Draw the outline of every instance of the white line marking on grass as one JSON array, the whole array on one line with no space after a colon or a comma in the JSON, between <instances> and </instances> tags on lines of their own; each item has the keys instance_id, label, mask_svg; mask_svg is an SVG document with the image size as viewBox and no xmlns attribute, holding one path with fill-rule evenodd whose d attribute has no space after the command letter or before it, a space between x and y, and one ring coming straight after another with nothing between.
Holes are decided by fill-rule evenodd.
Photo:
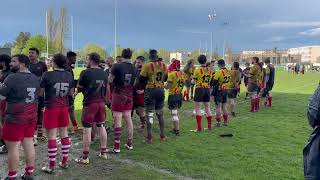
<instances>
[{"instance_id":1,"label":"white line marking on grass","mask_svg":"<svg viewBox=\"0 0 320 180\"><path fill-rule=\"evenodd\" d=\"M182 176L165 169L160 169L148 164L143 163L141 162L128 159L125 159L115 158L115 160L121 163L133 165L137 165L145 169L146 170L153 170L160 173L169 175L174 177L178 179L185 180L191 180L194 178Z\"/></svg>"}]
</instances>

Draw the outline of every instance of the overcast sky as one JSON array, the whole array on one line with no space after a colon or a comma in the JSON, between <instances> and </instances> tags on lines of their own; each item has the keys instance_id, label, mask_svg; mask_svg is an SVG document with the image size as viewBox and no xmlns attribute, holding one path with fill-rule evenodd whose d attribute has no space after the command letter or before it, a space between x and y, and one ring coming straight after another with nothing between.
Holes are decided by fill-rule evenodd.
<instances>
[{"instance_id":1,"label":"overcast sky","mask_svg":"<svg viewBox=\"0 0 320 180\"><path fill-rule=\"evenodd\" d=\"M320 44L320 0L314 0L190 0L118 0L118 42L122 47L163 48L170 50L179 48L190 49L188 50L199 48L201 42L203 48L210 47L210 36L209 32L213 31L213 46L221 49L225 38L228 45L236 51L248 49L264 49L276 47L280 49L299 46ZM45 34L45 18L46 10L50 7L54 8L57 14L60 7L65 7L70 15L74 16L74 48L80 48L89 42L93 42L102 45L109 51L114 45L114 0L1 0L0 21L0 44L13 40L21 30L35 34ZM210 10L218 15L213 22L209 24L208 17ZM71 47L71 40L67 39L66 47ZM223 24L228 21L228 25Z\"/></svg>"}]
</instances>

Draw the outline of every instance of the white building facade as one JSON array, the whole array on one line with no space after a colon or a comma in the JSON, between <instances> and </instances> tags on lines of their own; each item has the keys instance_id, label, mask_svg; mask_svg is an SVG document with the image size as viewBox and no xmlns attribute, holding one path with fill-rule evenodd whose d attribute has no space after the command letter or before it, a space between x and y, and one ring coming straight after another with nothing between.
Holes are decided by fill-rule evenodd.
<instances>
[{"instance_id":1,"label":"white building facade","mask_svg":"<svg viewBox=\"0 0 320 180\"><path fill-rule=\"evenodd\" d=\"M301 62L310 63L315 63L317 62L317 58L320 58L320 46L303 46L305 47L292 48L288 49L288 54L293 55L301 55Z\"/></svg>"}]
</instances>

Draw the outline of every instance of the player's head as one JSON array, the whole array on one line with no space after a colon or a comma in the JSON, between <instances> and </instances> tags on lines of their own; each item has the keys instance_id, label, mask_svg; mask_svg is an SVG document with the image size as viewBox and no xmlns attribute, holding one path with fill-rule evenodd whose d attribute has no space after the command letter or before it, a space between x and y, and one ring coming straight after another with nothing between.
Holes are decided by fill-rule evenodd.
<instances>
[{"instance_id":1,"label":"player's head","mask_svg":"<svg viewBox=\"0 0 320 180\"><path fill-rule=\"evenodd\" d=\"M93 66L98 66L100 63L100 55L96 53L91 53L88 55L87 62L87 67L89 68Z\"/></svg>"},{"instance_id":2,"label":"player's head","mask_svg":"<svg viewBox=\"0 0 320 180\"><path fill-rule=\"evenodd\" d=\"M158 60L160 62L164 61L162 60L164 59L159 57Z\"/></svg>"},{"instance_id":3,"label":"player's head","mask_svg":"<svg viewBox=\"0 0 320 180\"><path fill-rule=\"evenodd\" d=\"M175 71L179 71L180 70L181 64L179 60L175 60L172 62L173 68Z\"/></svg>"},{"instance_id":4,"label":"player's head","mask_svg":"<svg viewBox=\"0 0 320 180\"><path fill-rule=\"evenodd\" d=\"M234 62L233 64L233 68L236 70L238 70L240 66L239 63L240 62Z\"/></svg>"},{"instance_id":5,"label":"player's head","mask_svg":"<svg viewBox=\"0 0 320 180\"><path fill-rule=\"evenodd\" d=\"M73 69L74 67L76 62L77 54L76 53L72 51L68 51L67 54L67 58L68 62L67 62Z\"/></svg>"},{"instance_id":6,"label":"player's head","mask_svg":"<svg viewBox=\"0 0 320 180\"><path fill-rule=\"evenodd\" d=\"M157 52L155 49L153 49L149 51L149 59L152 61L158 61L158 57Z\"/></svg>"},{"instance_id":7,"label":"player's head","mask_svg":"<svg viewBox=\"0 0 320 180\"><path fill-rule=\"evenodd\" d=\"M116 59L116 63L121 63L122 61L122 57L121 56L117 56Z\"/></svg>"},{"instance_id":8,"label":"player's head","mask_svg":"<svg viewBox=\"0 0 320 180\"><path fill-rule=\"evenodd\" d=\"M137 69L141 69L145 61L145 58L142 56L138 56L136 59L135 64L135 66Z\"/></svg>"},{"instance_id":9,"label":"player's head","mask_svg":"<svg viewBox=\"0 0 320 180\"><path fill-rule=\"evenodd\" d=\"M258 64L262 70L262 67L263 69L264 63L263 62L259 62Z\"/></svg>"},{"instance_id":10,"label":"player's head","mask_svg":"<svg viewBox=\"0 0 320 180\"><path fill-rule=\"evenodd\" d=\"M60 54L55 54L52 59L53 64L53 68L56 69L62 69L66 67L67 61L67 57L62 54L58 53Z\"/></svg>"},{"instance_id":11,"label":"player's head","mask_svg":"<svg viewBox=\"0 0 320 180\"><path fill-rule=\"evenodd\" d=\"M123 55L121 55L123 59L128 59L126 60L131 59L132 55L132 52L130 48L126 48L128 49L123 49L122 54Z\"/></svg>"},{"instance_id":12,"label":"player's head","mask_svg":"<svg viewBox=\"0 0 320 180\"><path fill-rule=\"evenodd\" d=\"M193 59L189 59L191 60L188 60L187 64L191 66L194 65L195 60Z\"/></svg>"},{"instance_id":13,"label":"player's head","mask_svg":"<svg viewBox=\"0 0 320 180\"><path fill-rule=\"evenodd\" d=\"M173 58L172 58L170 62L171 63L172 63L177 59Z\"/></svg>"},{"instance_id":14,"label":"player's head","mask_svg":"<svg viewBox=\"0 0 320 180\"><path fill-rule=\"evenodd\" d=\"M224 60L222 59L220 59L220 61L219 59L217 63L219 68L224 68L225 66L226 65Z\"/></svg>"},{"instance_id":15,"label":"player's head","mask_svg":"<svg viewBox=\"0 0 320 180\"><path fill-rule=\"evenodd\" d=\"M10 67L13 72L16 72L26 70L28 69L30 62L30 58L29 60L28 56L22 54L18 54L13 56L12 56L10 64Z\"/></svg>"},{"instance_id":16,"label":"player's head","mask_svg":"<svg viewBox=\"0 0 320 180\"><path fill-rule=\"evenodd\" d=\"M10 68L11 57L10 56L5 54L1 54L0 57L0 70L9 70Z\"/></svg>"},{"instance_id":17,"label":"player's head","mask_svg":"<svg viewBox=\"0 0 320 180\"><path fill-rule=\"evenodd\" d=\"M110 57L107 57L106 61L106 65L110 68L111 68L114 62L113 58L109 56Z\"/></svg>"},{"instance_id":18,"label":"player's head","mask_svg":"<svg viewBox=\"0 0 320 180\"><path fill-rule=\"evenodd\" d=\"M198 58L198 62L202 65L206 65L207 59L205 55L200 55Z\"/></svg>"},{"instance_id":19,"label":"player's head","mask_svg":"<svg viewBox=\"0 0 320 180\"><path fill-rule=\"evenodd\" d=\"M257 57L253 57L252 60L252 64L258 64L259 62L259 58Z\"/></svg>"},{"instance_id":20,"label":"player's head","mask_svg":"<svg viewBox=\"0 0 320 180\"><path fill-rule=\"evenodd\" d=\"M34 47L30 48L29 49L29 59L32 61L36 61L38 58L40 53L39 49L38 49Z\"/></svg>"},{"instance_id":21,"label":"player's head","mask_svg":"<svg viewBox=\"0 0 320 180\"><path fill-rule=\"evenodd\" d=\"M250 63L248 62L245 63L246 68L249 68L250 67Z\"/></svg>"},{"instance_id":22,"label":"player's head","mask_svg":"<svg viewBox=\"0 0 320 180\"><path fill-rule=\"evenodd\" d=\"M265 60L265 64L270 64L270 58L266 58Z\"/></svg>"}]
</instances>

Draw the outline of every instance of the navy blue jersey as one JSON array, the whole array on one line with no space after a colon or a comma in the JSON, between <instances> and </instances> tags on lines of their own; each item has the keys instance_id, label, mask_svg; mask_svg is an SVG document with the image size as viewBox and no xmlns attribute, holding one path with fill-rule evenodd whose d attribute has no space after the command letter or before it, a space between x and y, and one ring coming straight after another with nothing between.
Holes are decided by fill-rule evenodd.
<instances>
[{"instance_id":1,"label":"navy blue jersey","mask_svg":"<svg viewBox=\"0 0 320 180\"><path fill-rule=\"evenodd\" d=\"M68 72L62 69L58 69L58 70L51 71L49 72L45 72L41 79L40 86L45 90L44 103L45 107L49 108L56 107L68 107L68 97L70 94L70 90L74 88L74 81L71 73Z\"/></svg>"},{"instance_id":2,"label":"navy blue jersey","mask_svg":"<svg viewBox=\"0 0 320 180\"><path fill-rule=\"evenodd\" d=\"M78 82L78 86L80 86L82 90L83 96L84 94L83 104L86 105L92 103L96 103L105 102L106 96L106 87L108 79L107 74L105 71L99 68L89 68L81 72Z\"/></svg>"},{"instance_id":3,"label":"navy blue jersey","mask_svg":"<svg viewBox=\"0 0 320 180\"><path fill-rule=\"evenodd\" d=\"M37 76L40 79L44 73L48 71L47 65L43 62L41 61L39 61L35 63L30 63L29 68L30 72Z\"/></svg>"},{"instance_id":4,"label":"navy blue jersey","mask_svg":"<svg viewBox=\"0 0 320 180\"><path fill-rule=\"evenodd\" d=\"M114 79L112 83L114 93L119 93L123 91L129 93L133 94L133 89L137 76L137 70L133 64L127 62L123 62L123 63L113 65L112 70L111 68L111 73L114 77Z\"/></svg>"},{"instance_id":5,"label":"navy blue jersey","mask_svg":"<svg viewBox=\"0 0 320 180\"><path fill-rule=\"evenodd\" d=\"M4 81L0 88L0 94L6 97L7 104L5 114L5 121L12 123L23 124L34 123L29 121L30 119L36 121L37 114L38 96L40 85L37 77L33 74L25 72L18 72L9 75Z\"/></svg>"}]
</instances>

